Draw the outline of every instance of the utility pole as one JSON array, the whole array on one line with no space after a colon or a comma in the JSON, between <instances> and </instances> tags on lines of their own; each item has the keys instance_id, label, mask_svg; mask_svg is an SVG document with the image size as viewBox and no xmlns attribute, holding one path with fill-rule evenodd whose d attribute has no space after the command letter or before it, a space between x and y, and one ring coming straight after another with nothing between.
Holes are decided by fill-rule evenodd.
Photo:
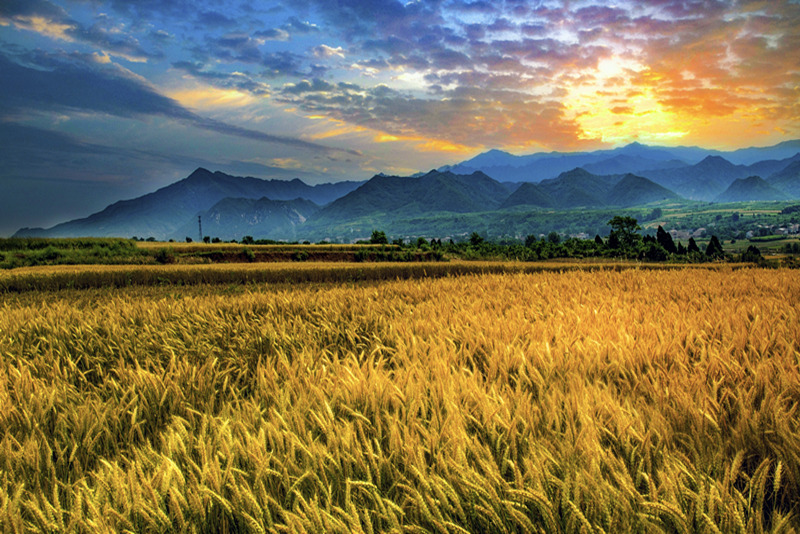
<instances>
[{"instance_id":1,"label":"utility pole","mask_svg":"<svg viewBox=\"0 0 800 534\"><path fill-rule=\"evenodd\" d=\"M203 242L202 224L200 215L198 215L199 238L199 241L197 242Z\"/></svg>"}]
</instances>

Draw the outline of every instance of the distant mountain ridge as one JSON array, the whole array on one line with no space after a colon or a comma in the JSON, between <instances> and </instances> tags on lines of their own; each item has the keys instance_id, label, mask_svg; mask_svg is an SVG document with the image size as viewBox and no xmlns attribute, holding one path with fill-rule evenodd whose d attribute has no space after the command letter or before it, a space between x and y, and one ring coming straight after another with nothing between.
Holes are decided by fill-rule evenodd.
<instances>
[{"instance_id":1,"label":"distant mountain ridge","mask_svg":"<svg viewBox=\"0 0 800 534\"><path fill-rule=\"evenodd\" d=\"M678 195L644 177L637 176L629 173L622 176L614 175L595 175L581 168L577 168L559 175L556 179L545 180L539 183L524 183L506 199L502 206L504 208L524 205L558 209L569 209L579 207L597 207L616 206L625 207L646 204L657 201L679 199Z\"/></svg>"},{"instance_id":2,"label":"distant mountain ridge","mask_svg":"<svg viewBox=\"0 0 800 534\"><path fill-rule=\"evenodd\" d=\"M354 217L371 214L377 211L383 213L399 212L406 216L435 211L458 212L467 212L497 209L510 192L508 188L480 172L476 172L469 175L460 175L449 172L432 171L419 177L406 177L377 175L352 192L333 202L315 215L314 219L333 219L345 216Z\"/></svg>"},{"instance_id":3,"label":"distant mountain ridge","mask_svg":"<svg viewBox=\"0 0 800 534\"><path fill-rule=\"evenodd\" d=\"M289 181L267 180L250 177L235 177L218 171L214 172L199 167L186 178L138 198L116 202L103 210L87 217L59 224L49 229L25 228L18 231L15 236L79 237L84 236L109 237L152 236L162 241L170 238L183 239L186 235L197 236L197 229L185 235L184 230L193 220L195 229L197 216L225 198L245 198L258 199L265 197L271 200L288 200L304 198L318 204L325 204L357 188L362 183L349 181L311 186L298 179Z\"/></svg>"},{"instance_id":4,"label":"distant mountain ridge","mask_svg":"<svg viewBox=\"0 0 800 534\"><path fill-rule=\"evenodd\" d=\"M780 171L773 174L766 180L773 186L788 193L793 198L800 198L800 161L794 161Z\"/></svg>"},{"instance_id":5,"label":"distant mountain ridge","mask_svg":"<svg viewBox=\"0 0 800 534\"><path fill-rule=\"evenodd\" d=\"M465 161L447 167L451 172L465 174L480 171L501 182L539 182L557 177L562 173L580 167L597 175L620 174L633 174L647 178L686 198L711 201L724 191L734 180L754 175L767 177L781 170L793 161L800 159L800 140L792 140L769 147L747 148L729 152L702 149L698 147L670 147L650 146L634 143L614 149L589 152L545 152L519 156L498 150L491 150Z\"/></svg>"},{"instance_id":6,"label":"distant mountain ridge","mask_svg":"<svg viewBox=\"0 0 800 534\"><path fill-rule=\"evenodd\" d=\"M319 211L320 207L312 201L300 198L289 200L274 200L264 197L259 199L226 197L201 214L204 234L226 240L240 239L247 235L271 239L297 239L297 229L303 225L310 216ZM176 231L178 235L192 236L198 229L194 219Z\"/></svg>"},{"instance_id":7,"label":"distant mountain ridge","mask_svg":"<svg viewBox=\"0 0 800 534\"><path fill-rule=\"evenodd\" d=\"M363 238L365 229L383 229L389 233L395 224L424 231L425 224L443 217L457 222L478 221L488 229L509 214L527 210L554 210L626 208L664 202L723 202L800 198L800 151L787 158L772 158L746 164L733 162L711 151L691 164L701 149L689 147L667 148L634 144L614 150L572 154L544 153L517 157L495 149L464 163L485 164L494 169L509 169L518 174L530 173L535 165L551 170L579 161L583 162L542 180L513 182L476 169L466 174L457 172L464 164L407 177L378 174L363 182L343 182L311 186L298 179L287 181L232 176L199 168L184 179L140 197L113 203L100 212L46 229L20 229L15 236L70 237L153 237L159 240L199 238L197 224L200 216L204 235L229 240L249 236L279 240L322 239L332 236L342 240ZM791 142L745 153L769 156L784 155L796 145ZM639 172L626 171L632 167L650 167Z\"/></svg>"},{"instance_id":8,"label":"distant mountain ridge","mask_svg":"<svg viewBox=\"0 0 800 534\"><path fill-rule=\"evenodd\" d=\"M758 176L752 176L735 180L727 189L716 198L717 202L767 201L782 200L786 200L790 198L788 194L779 190L771 185L765 180Z\"/></svg>"}]
</instances>

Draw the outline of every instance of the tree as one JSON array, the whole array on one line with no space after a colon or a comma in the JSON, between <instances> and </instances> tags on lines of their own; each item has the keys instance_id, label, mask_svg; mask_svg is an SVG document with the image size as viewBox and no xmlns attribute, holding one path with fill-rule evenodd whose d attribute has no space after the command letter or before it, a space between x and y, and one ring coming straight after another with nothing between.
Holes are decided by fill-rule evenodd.
<instances>
[{"instance_id":1,"label":"tree","mask_svg":"<svg viewBox=\"0 0 800 534\"><path fill-rule=\"evenodd\" d=\"M760 251L756 246L750 245L747 249L741 256L741 262L747 262L760 263L764 261Z\"/></svg>"},{"instance_id":2,"label":"tree","mask_svg":"<svg viewBox=\"0 0 800 534\"><path fill-rule=\"evenodd\" d=\"M204 236L203 238L203 242L207 244L210 243L211 239L210 236Z\"/></svg>"},{"instance_id":3,"label":"tree","mask_svg":"<svg viewBox=\"0 0 800 534\"><path fill-rule=\"evenodd\" d=\"M690 237L688 244L687 253L691 254L692 253L697 253L701 252L693 237Z\"/></svg>"},{"instance_id":4,"label":"tree","mask_svg":"<svg viewBox=\"0 0 800 534\"><path fill-rule=\"evenodd\" d=\"M370 244L388 244L388 239L385 232L377 230L373 230L370 240Z\"/></svg>"},{"instance_id":5,"label":"tree","mask_svg":"<svg viewBox=\"0 0 800 534\"><path fill-rule=\"evenodd\" d=\"M192 243L192 238L187 236L188 237L185 237L186 244L187 243Z\"/></svg>"},{"instance_id":6,"label":"tree","mask_svg":"<svg viewBox=\"0 0 800 534\"><path fill-rule=\"evenodd\" d=\"M595 244L597 247L601 247L605 245L604 244L603 239L599 236L601 235L597 234L594 239Z\"/></svg>"},{"instance_id":7,"label":"tree","mask_svg":"<svg viewBox=\"0 0 800 534\"><path fill-rule=\"evenodd\" d=\"M667 251L661 246L653 240L647 244L642 254L643 257L650 261L664 261L668 258Z\"/></svg>"},{"instance_id":8,"label":"tree","mask_svg":"<svg viewBox=\"0 0 800 534\"><path fill-rule=\"evenodd\" d=\"M724 251L720 242L716 236L713 234L706 248L706 254L708 257L717 259L724 258Z\"/></svg>"},{"instance_id":9,"label":"tree","mask_svg":"<svg viewBox=\"0 0 800 534\"><path fill-rule=\"evenodd\" d=\"M470 244L475 247L479 246L484 242L484 238L477 233L478 232L473 232L470 237Z\"/></svg>"},{"instance_id":10,"label":"tree","mask_svg":"<svg viewBox=\"0 0 800 534\"><path fill-rule=\"evenodd\" d=\"M656 239L659 245L665 250L669 253L673 254L677 253L677 248L672 238L671 234L665 231L661 225L658 225Z\"/></svg>"},{"instance_id":11,"label":"tree","mask_svg":"<svg viewBox=\"0 0 800 534\"><path fill-rule=\"evenodd\" d=\"M615 250L620 248L621 244L618 234L612 231L609 235L607 242L608 248Z\"/></svg>"},{"instance_id":12,"label":"tree","mask_svg":"<svg viewBox=\"0 0 800 534\"><path fill-rule=\"evenodd\" d=\"M251 245L255 243L254 239L251 235L247 235L242 238L241 243L247 245Z\"/></svg>"},{"instance_id":13,"label":"tree","mask_svg":"<svg viewBox=\"0 0 800 534\"><path fill-rule=\"evenodd\" d=\"M607 224L611 226L612 230L609 236L609 241L615 235L621 247L628 249L633 249L641 238L636 232L641 229L636 219L628 216L614 216Z\"/></svg>"},{"instance_id":14,"label":"tree","mask_svg":"<svg viewBox=\"0 0 800 534\"><path fill-rule=\"evenodd\" d=\"M549 242L556 245L560 243L561 239L559 234L555 231L550 231L547 237L548 242Z\"/></svg>"}]
</instances>

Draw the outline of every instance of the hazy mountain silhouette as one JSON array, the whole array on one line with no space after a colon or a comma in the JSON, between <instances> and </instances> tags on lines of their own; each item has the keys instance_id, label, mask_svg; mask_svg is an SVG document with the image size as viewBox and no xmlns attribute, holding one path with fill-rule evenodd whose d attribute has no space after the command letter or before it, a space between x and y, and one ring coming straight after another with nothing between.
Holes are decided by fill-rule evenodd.
<instances>
[{"instance_id":1,"label":"hazy mountain silhouette","mask_svg":"<svg viewBox=\"0 0 800 534\"><path fill-rule=\"evenodd\" d=\"M327 203L357 188L362 182L343 182L310 186L298 179L290 181L266 180L250 177L234 177L221 172L213 172L199 168L186 178L153 192L134 199L119 201L88 217L63 223L48 229L21 229L14 236L80 237L85 236L110 237L151 236L157 239L184 238L182 228L196 218L198 214L210 208L224 198L249 198L256 199L267 197L273 200L289 200L301 197L319 204ZM197 236L197 230L188 235Z\"/></svg>"},{"instance_id":2,"label":"hazy mountain silhouette","mask_svg":"<svg viewBox=\"0 0 800 534\"><path fill-rule=\"evenodd\" d=\"M524 183L503 203L502 208L525 205L547 208L565 209L580 207L598 207L617 206L624 207L664 200L679 199L678 195L645 178L631 174L619 175L596 175L580 168L560 174L556 179L545 180L538 184Z\"/></svg>"},{"instance_id":3,"label":"hazy mountain silhouette","mask_svg":"<svg viewBox=\"0 0 800 534\"><path fill-rule=\"evenodd\" d=\"M338 199L319 211L312 219L315 223L326 220L337 220L375 214L400 213L404 215L414 215L431 212L470 212L497 209L509 193L508 187L479 172L468 175L459 175L448 171L442 172L434 170L420 177L405 177L377 175L350 193Z\"/></svg>"},{"instance_id":4,"label":"hazy mountain silhouette","mask_svg":"<svg viewBox=\"0 0 800 534\"><path fill-rule=\"evenodd\" d=\"M238 240L247 235L263 238L286 239L296 239L296 229L304 224L309 217L320 209L318 205L308 200L299 198L292 200L273 200L263 197L259 199L241 198L225 198L201 214L203 231L206 236L218 237L223 240ZM197 221L193 219L177 231L177 235L194 236L198 233Z\"/></svg>"},{"instance_id":5,"label":"hazy mountain silhouette","mask_svg":"<svg viewBox=\"0 0 800 534\"><path fill-rule=\"evenodd\" d=\"M751 176L746 178L736 180L721 194L716 199L717 202L767 201L784 200L790 198L789 195L777 189L771 185L765 180L758 176Z\"/></svg>"},{"instance_id":6,"label":"hazy mountain silhouette","mask_svg":"<svg viewBox=\"0 0 800 534\"><path fill-rule=\"evenodd\" d=\"M393 221L417 219L420 225L438 214L484 213L489 224L493 210L523 207L556 209L628 207L666 200L738 201L800 198L800 152L785 156L795 148L800 148L800 141L792 141L771 147L746 149L725 154L747 164L733 162L715 152L692 147L651 147L635 143L617 149L577 153L551 152L517 156L496 149L444 170L436 170L410 177L378 175L365 182L343 182L311 186L298 179L287 181L232 176L199 168L188 177L139 198L115 202L100 212L46 229L22 228L15 236L76 237L86 236L153 237L160 240L198 238L197 217L202 216L204 235L229 240L248 235L278 239L299 239L308 236L325 236L328 228L337 227L340 236L354 234L359 227L375 224L388 230ZM457 171L482 166L496 175L472 169L467 175ZM760 161L749 161L756 156L771 157ZM756 179L751 176L768 176L767 180Z\"/></svg>"},{"instance_id":7,"label":"hazy mountain silhouette","mask_svg":"<svg viewBox=\"0 0 800 534\"><path fill-rule=\"evenodd\" d=\"M770 176L767 180L769 184L785 192L792 198L800 198L800 161L795 161L780 171Z\"/></svg>"},{"instance_id":8,"label":"hazy mountain silhouette","mask_svg":"<svg viewBox=\"0 0 800 534\"><path fill-rule=\"evenodd\" d=\"M589 152L543 152L526 155L515 155L498 150L491 150L467 160L447 167L452 172L464 174L480 171L499 181L536 182L555 177L576 167L582 167L597 175L632 173L654 179L642 171L667 169L697 165L709 156L721 157L735 165L748 166L760 161L773 160L777 161L792 157L800 151L800 139L766 147L747 148L729 152L682 146L676 147L651 146L635 143L614 149ZM733 177L720 189L714 193L719 184L714 184L711 189L712 197L722 192L733 180L755 174L768 175L778 170L755 169Z\"/></svg>"},{"instance_id":9,"label":"hazy mountain silhouette","mask_svg":"<svg viewBox=\"0 0 800 534\"><path fill-rule=\"evenodd\" d=\"M705 158L697 164L678 168L646 171L642 172L642 175L662 186L673 191L686 198L694 200L712 200L724 191L735 180L749 175L747 167L736 165L719 156L712 155Z\"/></svg>"},{"instance_id":10,"label":"hazy mountain silhouette","mask_svg":"<svg viewBox=\"0 0 800 534\"><path fill-rule=\"evenodd\" d=\"M617 174L635 174L643 171L654 170L672 169L686 166L687 164L679 160L656 160L645 157L632 155L619 154L610 158L602 160L596 163L585 165L582 168L594 174L600 175Z\"/></svg>"}]
</instances>

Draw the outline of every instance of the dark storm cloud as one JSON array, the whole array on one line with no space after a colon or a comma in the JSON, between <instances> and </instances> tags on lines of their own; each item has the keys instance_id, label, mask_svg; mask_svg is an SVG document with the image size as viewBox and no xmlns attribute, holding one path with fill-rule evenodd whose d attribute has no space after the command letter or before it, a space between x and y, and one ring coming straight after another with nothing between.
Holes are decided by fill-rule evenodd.
<instances>
[{"instance_id":1,"label":"dark storm cloud","mask_svg":"<svg viewBox=\"0 0 800 534\"><path fill-rule=\"evenodd\" d=\"M61 109L87 111L132 118L150 115L162 116L181 121L202 129L253 140L327 152L335 149L297 139L273 135L245 128L200 116L185 108L175 101L160 94L133 75L117 67L109 67L93 64L90 59L80 55L60 56L33 53L22 59L27 65L20 64L0 52L0 71L6 81L0 85L0 113L11 114L25 112L55 111Z\"/></svg>"}]
</instances>

